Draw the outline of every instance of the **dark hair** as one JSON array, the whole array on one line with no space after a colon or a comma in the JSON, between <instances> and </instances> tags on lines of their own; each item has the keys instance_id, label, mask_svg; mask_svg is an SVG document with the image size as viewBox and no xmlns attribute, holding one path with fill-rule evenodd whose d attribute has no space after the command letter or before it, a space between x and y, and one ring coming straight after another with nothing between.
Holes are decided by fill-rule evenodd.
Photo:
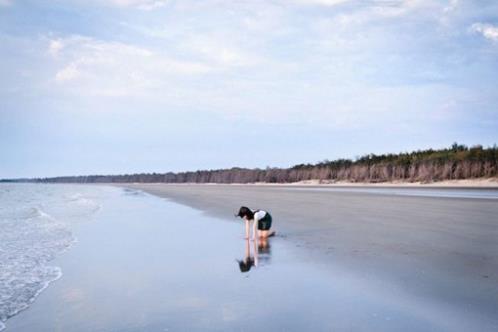
<instances>
[{"instance_id":1,"label":"dark hair","mask_svg":"<svg viewBox=\"0 0 498 332\"><path fill-rule=\"evenodd\" d=\"M235 215L241 218L243 218L245 217L250 220L254 219L254 213L248 207L244 206L241 206L238 213L239 214Z\"/></svg>"},{"instance_id":2,"label":"dark hair","mask_svg":"<svg viewBox=\"0 0 498 332\"><path fill-rule=\"evenodd\" d=\"M243 260L239 260L237 261L239 265L240 272L244 273L249 271L254 264L254 260L250 257L246 258L248 259Z\"/></svg>"}]
</instances>

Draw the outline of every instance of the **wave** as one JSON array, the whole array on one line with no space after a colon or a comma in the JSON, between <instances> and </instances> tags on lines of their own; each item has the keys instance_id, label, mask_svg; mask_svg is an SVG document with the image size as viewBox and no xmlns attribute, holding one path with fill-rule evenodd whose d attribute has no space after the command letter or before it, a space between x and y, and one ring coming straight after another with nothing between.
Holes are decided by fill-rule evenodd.
<instances>
[{"instance_id":1,"label":"wave","mask_svg":"<svg viewBox=\"0 0 498 332\"><path fill-rule=\"evenodd\" d=\"M126 188L123 188L124 195L131 196L143 196L146 194L142 191L137 189Z\"/></svg>"},{"instance_id":2,"label":"wave","mask_svg":"<svg viewBox=\"0 0 498 332\"><path fill-rule=\"evenodd\" d=\"M89 199L80 197L70 204L60 195L53 195L49 192L22 192L23 187L14 195L6 197L0 204L0 259L0 330L5 329L5 322L11 317L28 308L40 293L48 287L50 283L58 279L63 275L60 267L48 265L57 255L69 249L76 241L69 227L74 219L72 215L83 216L98 210L100 206Z\"/></svg>"},{"instance_id":3,"label":"wave","mask_svg":"<svg viewBox=\"0 0 498 332\"><path fill-rule=\"evenodd\" d=\"M0 218L5 219L17 220L22 219L30 219L44 216L40 213L40 208L34 207L18 207L16 208L7 208L9 209L4 208L0 210Z\"/></svg>"},{"instance_id":4,"label":"wave","mask_svg":"<svg viewBox=\"0 0 498 332\"><path fill-rule=\"evenodd\" d=\"M69 203L68 209L76 213L79 213L83 215L87 215L92 214L98 211L102 208L101 204L90 198L86 197L79 193L68 196L67 203Z\"/></svg>"},{"instance_id":5,"label":"wave","mask_svg":"<svg viewBox=\"0 0 498 332\"><path fill-rule=\"evenodd\" d=\"M58 222L58 220L51 215L46 212L40 207L33 207L35 208L31 208L31 212L28 218L28 219L39 218L43 218L51 222Z\"/></svg>"},{"instance_id":6,"label":"wave","mask_svg":"<svg viewBox=\"0 0 498 332\"><path fill-rule=\"evenodd\" d=\"M2 324L4 329L6 325L2 323L8 319L16 315L22 311L27 309L42 292L53 282L61 278L62 274L60 267L54 266L44 266L45 274L40 275L32 274L31 275L27 274L25 279L29 281L29 285L21 290L18 290L14 295L13 293L8 304L5 308L0 307L0 332L2 329ZM38 277L39 282L36 282Z\"/></svg>"},{"instance_id":7,"label":"wave","mask_svg":"<svg viewBox=\"0 0 498 332\"><path fill-rule=\"evenodd\" d=\"M0 331L4 330L9 318L28 308L47 287L62 276L61 268L50 264L55 257L73 246L77 241L71 230L72 225L90 220L94 214L103 207L98 202L106 196L101 196L101 191L96 191L88 187L29 185L2 185L0 191Z\"/></svg>"}]
</instances>

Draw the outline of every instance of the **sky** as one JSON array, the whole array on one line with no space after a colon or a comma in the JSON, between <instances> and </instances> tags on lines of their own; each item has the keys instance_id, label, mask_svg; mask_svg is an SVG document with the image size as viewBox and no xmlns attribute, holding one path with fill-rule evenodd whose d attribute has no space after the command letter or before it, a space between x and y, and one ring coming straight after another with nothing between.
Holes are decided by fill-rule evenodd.
<instances>
[{"instance_id":1,"label":"sky","mask_svg":"<svg viewBox=\"0 0 498 332\"><path fill-rule=\"evenodd\" d=\"M418 149L447 147L454 143L489 146L498 143L498 1L430 0L137 0L0 0L0 178L177 171L234 167L284 167L339 158L354 158L363 154L410 151Z\"/></svg>"}]
</instances>

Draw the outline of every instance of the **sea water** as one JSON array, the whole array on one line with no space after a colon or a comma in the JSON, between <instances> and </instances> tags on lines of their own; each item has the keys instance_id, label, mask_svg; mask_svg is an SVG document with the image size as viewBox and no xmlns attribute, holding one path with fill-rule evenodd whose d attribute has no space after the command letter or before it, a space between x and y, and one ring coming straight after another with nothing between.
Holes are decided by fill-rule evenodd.
<instances>
[{"instance_id":1,"label":"sea water","mask_svg":"<svg viewBox=\"0 0 498 332\"><path fill-rule=\"evenodd\" d=\"M5 328L4 321L28 307L43 290L52 282L61 277L62 273L61 268L50 263L58 254L68 249L76 240L71 230L74 223L89 219L100 209L95 190L89 187L65 185L1 184L0 189L0 330Z\"/></svg>"}]
</instances>

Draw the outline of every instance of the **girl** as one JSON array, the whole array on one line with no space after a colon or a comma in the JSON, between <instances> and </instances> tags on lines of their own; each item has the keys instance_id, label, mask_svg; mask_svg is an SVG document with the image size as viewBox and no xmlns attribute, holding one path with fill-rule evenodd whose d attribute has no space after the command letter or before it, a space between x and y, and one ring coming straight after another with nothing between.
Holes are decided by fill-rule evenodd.
<instances>
[{"instance_id":1,"label":"girl","mask_svg":"<svg viewBox=\"0 0 498 332\"><path fill-rule=\"evenodd\" d=\"M268 212L261 210L256 210L254 211L248 208L249 207L242 206L236 216L245 219L245 229L246 239L250 238L249 237L250 229L250 221L253 221L253 234L252 238L255 239L257 231L258 238L267 238L271 236L275 235L275 232L270 230L272 222L272 217Z\"/></svg>"}]
</instances>

